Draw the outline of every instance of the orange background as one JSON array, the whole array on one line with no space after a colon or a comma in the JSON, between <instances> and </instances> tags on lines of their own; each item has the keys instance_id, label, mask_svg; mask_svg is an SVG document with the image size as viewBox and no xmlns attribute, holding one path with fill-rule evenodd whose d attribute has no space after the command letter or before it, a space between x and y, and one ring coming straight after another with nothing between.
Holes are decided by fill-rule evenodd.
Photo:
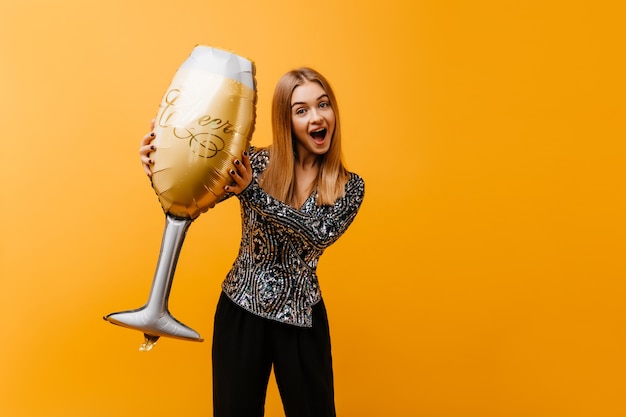
<instances>
[{"instance_id":1,"label":"orange background","mask_svg":"<svg viewBox=\"0 0 626 417\"><path fill-rule=\"evenodd\" d=\"M143 306L152 280L164 224L163 213L138 161L138 146L176 69L198 43L232 50L257 62L259 99L257 129L252 143L263 145L270 143L269 106L274 85L281 73L304 64L318 69L331 80L340 101L347 164L367 180L364 208L347 234L321 258L319 273L331 321L338 412L341 417L398 416L451 417L609 417L626 415L626 285L625 112L624 7L621 1L414 0L375 2L320 0L314 2L254 1L2 0L0 18L0 330L0 414L4 416L211 416L210 336L220 284L237 252L240 214L233 199L202 215L191 227L181 255L170 301L171 313L209 339L202 344L164 339L149 353L138 352L142 334L103 322L103 314ZM283 416L276 386L271 384L266 415Z\"/></svg>"}]
</instances>

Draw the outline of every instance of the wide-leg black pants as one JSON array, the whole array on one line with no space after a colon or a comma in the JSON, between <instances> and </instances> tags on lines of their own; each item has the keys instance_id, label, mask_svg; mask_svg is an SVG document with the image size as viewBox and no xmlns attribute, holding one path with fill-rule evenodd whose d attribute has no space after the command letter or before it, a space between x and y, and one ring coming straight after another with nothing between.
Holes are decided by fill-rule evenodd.
<instances>
[{"instance_id":1,"label":"wide-leg black pants","mask_svg":"<svg viewBox=\"0 0 626 417\"><path fill-rule=\"evenodd\" d=\"M222 292L216 309L213 339L213 396L215 417L263 417L267 387L272 365L285 411L287 417L335 417L333 377L330 338L326 311L322 300L313 307L313 328L305 328L281 323L259 317L237 306Z\"/></svg>"}]
</instances>

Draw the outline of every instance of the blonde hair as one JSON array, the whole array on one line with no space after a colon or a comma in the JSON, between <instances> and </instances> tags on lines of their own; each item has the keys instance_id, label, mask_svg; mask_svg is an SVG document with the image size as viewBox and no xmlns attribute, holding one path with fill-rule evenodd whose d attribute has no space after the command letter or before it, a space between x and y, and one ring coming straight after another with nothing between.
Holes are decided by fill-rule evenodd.
<instances>
[{"instance_id":1,"label":"blonde hair","mask_svg":"<svg viewBox=\"0 0 626 417\"><path fill-rule=\"evenodd\" d=\"M317 186L317 205L333 205L336 200L344 195L346 184L349 178L349 174L343 163L341 145L340 120L336 98L327 80L319 73L313 69L304 67L289 72L282 76L275 88L272 105L272 119L273 143L270 148L270 159L261 179L262 188L273 197L292 206L296 206L295 162L298 157L294 145L295 139L292 132L291 115L291 100L294 89L298 86L308 81L319 83L328 96L332 108L335 114L335 127L329 150L323 155L319 157L319 171L313 187Z\"/></svg>"}]
</instances>

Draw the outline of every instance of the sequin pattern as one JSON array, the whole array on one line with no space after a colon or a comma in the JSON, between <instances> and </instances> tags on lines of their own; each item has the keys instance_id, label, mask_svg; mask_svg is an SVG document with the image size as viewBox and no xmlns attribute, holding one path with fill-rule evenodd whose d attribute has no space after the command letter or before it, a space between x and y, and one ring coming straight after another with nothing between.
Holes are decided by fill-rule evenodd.
<instances>
[{"instance_id":1,"label":"sequin pattern","mask_svg":"<svg viewBox=\"0 0 626 417\"><path fill-rule=\"evenodd\" d=\"M304 327L312 327L311 308L322 298L316 271L318 261L324 250L338 239L347 229L355 217L364 197L364 181L353 172L346 186L345 196L339 199L331 206L318 206L315 192L306 200L301 209L296 209L273 198L260 187L257 180L266 167L269 160L268 149L251 151L251 160L254 178L251 184L239 195L242 211L242 238L238 256L222 285L224 292L237 304L256 315L288 324Z\"/></svg>"}]
</instances>

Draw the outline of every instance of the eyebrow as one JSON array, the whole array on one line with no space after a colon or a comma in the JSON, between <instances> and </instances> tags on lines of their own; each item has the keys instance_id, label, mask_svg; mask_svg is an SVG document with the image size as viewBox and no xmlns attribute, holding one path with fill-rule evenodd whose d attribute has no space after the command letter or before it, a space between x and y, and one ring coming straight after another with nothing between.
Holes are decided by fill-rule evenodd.
<instances>
[{"instance_id":1,"label":"eyebrow","mask_svg":"<svg viewBox=\"0 0 626 417\"><path fill-rule=\"evenodd\" d=\"M327 94L323 94L317 98L316 101L320 101L323 98L329 98ZM296 103L292 103L291 106L292 108L297 105L306 104L305 102L294 102Z\"/></svg>"}]
</instances>

